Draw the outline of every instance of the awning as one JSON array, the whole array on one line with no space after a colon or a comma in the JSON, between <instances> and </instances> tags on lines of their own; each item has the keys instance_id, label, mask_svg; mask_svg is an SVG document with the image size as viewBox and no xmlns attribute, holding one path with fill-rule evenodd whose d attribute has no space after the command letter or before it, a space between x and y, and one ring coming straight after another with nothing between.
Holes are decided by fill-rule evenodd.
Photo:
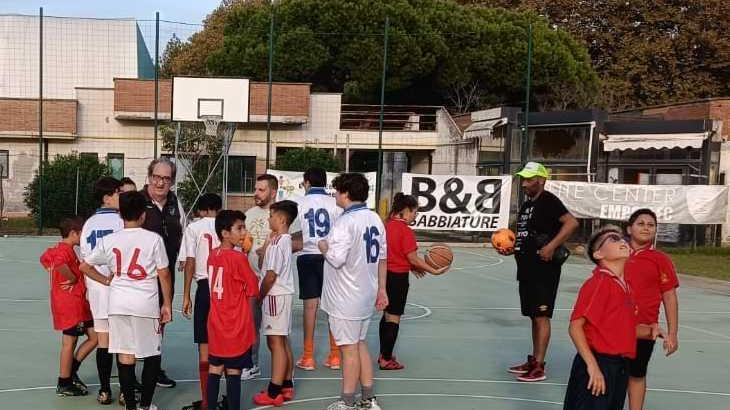
<instances>
[{"instance_id":1,"label":"awning","mask_svg":"<svg viewBox=\"0 0 730 410\"><path fill-rule=\"evenodd\" d=\"M482 121L474 122L465 130L464 135L464 139L470 139L491 137L492 135L493 128L506 124L508 120L507 118L501 118L497 119L494 119Z\"/></svg>"},{"instance_id":2,"label":"awning","mask_svg":"<svg viewBox=\"0 0 730 410\"><path fill-rule=\"evenodd\" d=\"M606 140L603 141L603 147L604 151L623 150L649 149L676 148L701 148L704 140L709 136L709 132L703 132L701 133L685 133L663 134L638 134L616 135L608 135Z\"/></svg>"}]
</instances>

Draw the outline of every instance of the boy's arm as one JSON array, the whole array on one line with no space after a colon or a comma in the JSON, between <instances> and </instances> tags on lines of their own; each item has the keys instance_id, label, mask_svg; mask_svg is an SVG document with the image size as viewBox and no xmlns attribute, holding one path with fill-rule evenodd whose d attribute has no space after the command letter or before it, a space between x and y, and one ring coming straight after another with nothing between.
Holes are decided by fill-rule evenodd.
<instances>
[{"instance_id":1,"label":"boy's arm","mask_svg":"<svg viewBox=\"0 0 730 410\"><path fill-rule=\"evenodd\" d=\"M101 274L91 265L86 262L82 262L79 268L86 276L97 282L103 284L101 285L109 286L111 282L114 275L106 276Z\"/></svg>"},{"instance_id":2,"label":"boy's arm","mask_svg":"<svg viewBox=\"0 0 730 410\"><path fill-rule=\"evenodd\" d=\"M196 260L192 257L187 257L185 262L184 269L184 290L182 311L183 315L189 319L191 315L192 311L191 290L191 286L194 273L195 269Z\"/></svg>"},{"instance_id":3,"label":"boy's arm","mask_svg":"<svg viewBox=\"0 0 730 410\"><path fill-rule=\"evenodd\" d=\"M63 264L55 267L56 270L67 279L66 284L69 285L75 284L77 282L77 278L76 277L70 269L67 264Z\"/></svg>"},{"instance_id":4,"label":"boy's arm","mask_svg":"<svg viewBox=\"0 0 730 410\"><path fill-rule=\"evenodd\" d=\"M172 320L171 307L171 277L170 272L168 268L158 268L157 271L158 277L160 280L161 288L163 296L163 305L160 311L161 316L160 319L160 323L167 323Z\"/></svg>"},{"instance_id":5,"label":"boy's arm","mask_svg":"<svg viewBox=\"0 0 730 410\"><path fill-rule=\"evenodd\" d=\"M672 289L663 293L662 297L667 323L667 333L664 342L664 346L665 354L668 356L677 351L678 347L678 301L676 289Z\"/></svg>"},{"instance_id":6,"label":"boy's arm","mask_svg":"<svg viewBox=\"0 0 730 410\"><path fill-rule=\"evenodd\" d=\"M376 308L379 312L383 310L388 306L389 302L386 289L387 271L387 259L380 259L378 263L378 291L376 301Z\"/></svg>"},{"instance_id":7,"label":"boy's arm","mask_svg":"<svg viewBox=\"0 0 730 410\"><path fill-rule=\"evenodd\" d=\"M606 393L606 389L605 380L602 373L592 352L585 336L584 327L586 320L583 316L570 322L569 329L569 334L579 354L586 364L589 377L589 381L587 387L595 397Z\"/></svg>"},{"instance_id":8,"label":"boy's arm","mask_svg":"<svg viewBox=\"0 0 730 410\"><path fill-rule=\"evenodd\" d=\"M264 278L263 278L259 292L259 301L263 300L263 298L267 296L269 292L275 283L277 278L277 274L271 270L267 270Z\"/></svg>"},{"instance_id":9,"label":"boy's arm","mask_svg":"<svg viewBox=\"0 0 730 410\"><path fill-rule=\"evenodd\" d=\"M318 246L326 260L336 269L338 269L344 265L346 261L348 252L353 245L352 241L351 241L346 229L338 224L334 224L330 233L326 238L319 241Z\"/></svg>"}]
</instances>

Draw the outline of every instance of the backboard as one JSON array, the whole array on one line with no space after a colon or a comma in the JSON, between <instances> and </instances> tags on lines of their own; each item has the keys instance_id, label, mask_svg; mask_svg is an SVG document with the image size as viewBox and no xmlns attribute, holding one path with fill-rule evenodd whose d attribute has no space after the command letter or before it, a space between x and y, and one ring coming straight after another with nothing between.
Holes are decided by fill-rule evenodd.
<instances>
[{"instance_id":1,"label":"backboard","mask_svg":"<svg viewBox=\"0 0 730 410\"><path fill-rule=\"evenodd\" d=\"M208 118L217 118L220 122L237 123L248 122L249 102L249 80L240 78L193 77L174 77L172 95L172 121L188 121L201 122Z\"/></svg>"}]
</instances>

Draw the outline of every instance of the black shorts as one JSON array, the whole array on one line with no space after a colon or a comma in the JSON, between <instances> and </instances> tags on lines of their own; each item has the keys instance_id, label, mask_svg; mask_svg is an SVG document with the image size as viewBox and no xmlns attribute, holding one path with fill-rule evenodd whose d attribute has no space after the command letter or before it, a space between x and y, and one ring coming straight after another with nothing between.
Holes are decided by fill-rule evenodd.
<instances>
[{"instance_id":1,"label":"black shorts","mask_svg":"<svg viewBox=\"0 0 730 410\"><path fill-rule=\"evenodd\" d=\"M628 360L622 357L593 353L604 377L606 388L606 394L595 396L587 388L589 380L586 364L580 355L576 354L573 363L568 384L566 391L563 410L623 410L628 383Z\"/></svg>"},{"instance_id":2,"label":"black shorts","mask_svg":"<svg viewBox=\"0 0 730 410\"><path fill-rule=\"evenodd\" d=\"M538 261L533 261L529 262L518 262L519 293L522 315L533 318L536 317L545 317L552 318L554 308L560 279L561 267L551 263L542 263Z\"/></svg>"},{"instance_id":3,"label":"black shorts","mask_svg":"<svg viewBox=\"0 0 730 410\"><path fill-rule=\"evenodd\" d=\"M637 339L636 356L634 359L629 360L629 373L631 377L641 378L646 377L648 365L654 348L655 342L654 340Z\"/></svg>"},{"instance_id":4,"label":"black shorts","mask_svg":"<svg viewBox=\"0 0 730 410\"><path fill-rule=\"evenodd\" d=\"M305 254L297 257L297 267L299 282L299 299L304 300L308 299L321 298L323 283L323 275L324 259L323 255L317 254Z\"/></svg>"},{"instance_id":5,"label":"black shorts","mask_svg":"<svg viewBox=\"0 0 730 410\"><path fill-rule=\"evenodd\" d=\"M202 279L197 281L197 288L195 296L193 316L194 332L194 342L198 344L204 343L208 344L207 325L207 321L210 308L210 297L209 284L207 279Z\"/></svg>"},{"instance_id":6,"label":"black shorts","mask_svg":"<svg viewBox=\"0 0 730 410\"><path fill-rule=\"evenodd\" d=\"M93 320L89 320L78 324L77 325L62 331L62 334L65 335L77 337L85 335L88 328L93 328Z\"/></svg>"},{"instance_id":7,"label":"black shorts","mask_svg":"<svg viewBox=\"0 0 730 410\"><path fill-rule=\"evenodd\" d=\"M241 355L236 357L220 357L209 354L208 359L209 364L213 366L223 366L227 369L235 369L240 370L245 368L247 369L253 367L252 357L251 352L251 348Z\"/></svg>"},{"instance_id":8,"label":"black shorts","mask_svg":"<svg viewBox=\"0 0 730 410\"><path fill-rule=\"evenodd\" d=\"M389 303L385 310L389 314L401 316L403 315L407 299L409 287L409 272L405 273L398 273L387 271L386 290Z\"/></svg>"}]
</instances>

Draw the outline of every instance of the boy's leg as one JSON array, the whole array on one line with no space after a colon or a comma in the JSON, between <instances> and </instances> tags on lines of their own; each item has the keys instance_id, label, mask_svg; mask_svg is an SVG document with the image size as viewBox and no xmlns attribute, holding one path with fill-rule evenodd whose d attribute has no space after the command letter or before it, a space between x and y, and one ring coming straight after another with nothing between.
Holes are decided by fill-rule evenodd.
<instances>
[{"instance_id":1,"label":"boy's leg","mask_svg":"<svg viewBox=\"0 0 730 410\"><path fill-rule=\"evenodd\" d=\"M343 376L341 398L347 406L353 406L355 402L355 392L360 376L361 370L358 343L342 345L340 347L342 358L342 372Z\"/></svg>"},{"instance_id":2,"label":"boy's leg","mask_svg":"<svg viewBox=\"0 0 730 410\"><path fill-rule=\"evenodd\" d=\"M547 350L551 334L551 325L550 318L543 316L537 316L532 319L533 323L533 355L538 363L543 363L545 360Z\"/></svg>"},{"instance_id":3,"label":"boy's leg","mask_svg":"<svg viewBox=\"0 0 730 410\"><path fill-rule=\"evenodd\" d=\"M629 360L628 369L629 376L628 383L628 390L629 410L642 410L643 408L646 392L646 378L648 366L655 345L655 341L649 340L637 339L636 348L636 358Z\"/></svg>"},{"instance_id":4,"label":"boy's leg","mask_svg":"<svg viewBox=\"0 0 730 410\"><path fill-rule=\"evenodd\" d=\"M304 310L303 313L303 324L304 328L303 341L303 353L301 358L298 362L299 367L310 370L314 367L308 365L307 361L312 361L313 365L314 355L314 335L316 324L316 316L319 304L319 299L317 298L303 299Z\"/></svg>"},{"instance_id":5,"label":"boy's leg","mask_svg":"<svg viewBox=\"0 0 730 410\"><path fill-rule=\"evenodd\" d=\"M210 364L208 371L207 390L206 394L208 403L216 403L217 405L220 386L220 381L223 371L224 367L223 365L215 366ZM204 410L208 407L203 407Z\"/></svg>"},{"instance_id":6,"label":"boy's leg","mask_svg":"<svg viewBox=\"0 0 730 410\"><path fill-rule=\"evenodd\" d=\"M228 407L228 410L240 410L241 406L241 382L240 377L241 373L241 369L230 368L230 369L226 368L226 395Z\"/></svg>"},{"instance_id":7,"label":"boy's leg","mask_svg":"<svg viewBox=\"0 0 730 410\"><path fill-rule=\"evenodd\" d=\"M209 367L208 356L208 343L202 343L198 345L199 355L199 378L201 394L201 401L202 399L201 408L206 410L208 407L208 390L207 386L208 382Z\"/></svg>"},{"instance_id":8,"label":"boy's leg","mask_svg":"<svg viewBox=\"0 0 730 410\"><path fill-rule=\"evenodd\" d=\"M152 400L159 375L161 366L161 357L160 355L145 357L142 375L142 384L143 388L139 406L145 408L149 407L152 402ZM127 397L125 393L125 398ZM133 378L134 374L132 374Z\"/></svg>"},{"instance_id":9,"label":"boy's leg","mask_svg":"<svg viewBox=\"0 0 730 410\"><path fill-rule=\"evenodd\" d=\"M636 377L629 377L628 386L629 410L642 410L644 403L646 391L646 378L644 377L640 378Z\"/></svg>"},{"instance_id":10,"label":"boy's leg","mask_svg":"<svg viewBox=\"0 0 730 410\"><path fill-rule=\"evenodd\" d=\"M98 342L96 357L97 370L100 384L100 393L107 393L110 397L111 393L111 387L110 382L113 363L113 355L109 353L109 328L108 319L94 319L94 329L97 334Z\"/></svg>"},{"instance_id":11,"label":"boy's leg","mask_svg":"<svg viewBox=\"0 0 730 410\"><path fill-rule=\"evenodd\" d=\"M65 383L67 379L70 385L72 373L72 364L74 355L74 351L77 341L77 336L73 336L66 334L62 334L62 344L60 354L59 383L62 384L62 378L64 383Z\"/></svg>"},{"instance_id":12,"label":"boy's leg","mask_svg":"<svg viewBox=\"0 0 730 410\"><path fill-rule=\"evenodd\" d=\"M271 381L268 390L270 398L275 398L281 393L282 385L287 373L288 361L285 344L286 336L272 335L267 335L267 341L268 347L271 352L272 366L272 372Z\"/></svg>"},{"instance_id":13,"label":"boy's leg","mask_svg":"<svg viewBox=\"0 0 730 410\"><path fill-rule=\"evenodd\" d=\"M255 337L254 344L251 351L252 357L253 367L259 367L259 351L260 345L261 327L262 313L261 306L258 302L256 298L249 298L249 301L254 320L254 324L256 332Z\"/></svg>"},{"instance_id":14,"label":"boy's leg","mask_svg":"<svg viewBox=\"0 0 730 410\"><path fill-rule=\"evenodd\" d=\"M206 409L208 405L208 399L207 390L209 363L208 358L208 345L207 320L210 309L210 297L209 284L207 279L202 279L197 281L197 287L195 295L193 316L194 326L194 342L198 345L199 359L199 381L201 393L201 408Z\"/></svg>"},{"instance_id":15,"label":"boy's leg","mask_svg":"<svg viewBox=\"0 0 730 410\"><path fill-rule=\"evenodd\" d=\"M375 397L373 390L374 384L372 363L371 358L366 340L363 339L358 343L357 348L359 357L360 371L359 377L362 390L362 401L369 401Z\"/></svg>"},{"instance_id":16,"label":"boy's leg","mask_svg":"<svg viewBox=\"0 0 730 410\"><path fill-rule=\"evenodd\" d=\"M125 406L127 410L136 410L137 408L136 398L134 392L134 387L135 375L134 373L136 360L134 355L126 354L118 354L117 358L117 362L119 377L120 389L125 398Z\"/></svg>"},{"instance_id":17,"label":"boy's leg","mask_svg":"<svg viewBox=\"0 0 730 410\"><path fill-rule=\"evenodd\" d=\"M290 383L293 379L294 369L294 361L293 352L287 336L284 336L284 343L285 353L287 361L286 372L285 370L284 380L285 384L288 380Z\"/></svg>"}]
</instances>

